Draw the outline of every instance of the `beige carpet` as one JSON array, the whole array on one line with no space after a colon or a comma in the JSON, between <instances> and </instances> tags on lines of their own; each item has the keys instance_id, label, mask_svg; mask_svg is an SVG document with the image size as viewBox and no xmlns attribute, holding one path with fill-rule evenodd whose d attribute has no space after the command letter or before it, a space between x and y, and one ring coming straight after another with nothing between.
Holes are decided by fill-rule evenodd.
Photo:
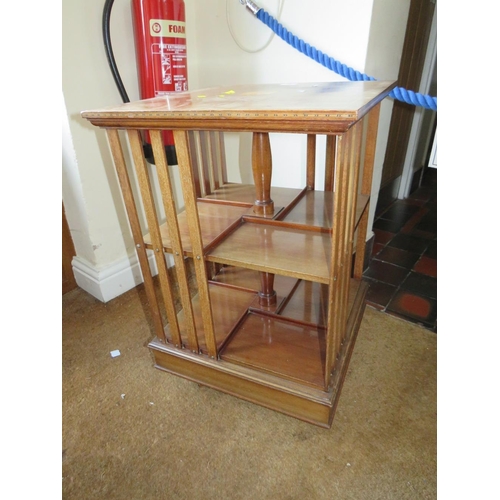
<instances>
[{"instance_id":1,"label":"beige carpet","mask_svg":"<svg viewBox=\"0 0 500 500\"><path fill-rule=\"evenodd\" d=\"M325 430L154 369L147 345L152 336L145 311L142 287L139 287L104 305L78 288L63 296L63 453L62 464L63 498L69 500L113 499L294 500L333 499L385 500L394 499L435 499L436 495L436 334L367 307L332 427ZM118 349L121 355L113 359L109 353Z\"/></svg>"}]
</instances>

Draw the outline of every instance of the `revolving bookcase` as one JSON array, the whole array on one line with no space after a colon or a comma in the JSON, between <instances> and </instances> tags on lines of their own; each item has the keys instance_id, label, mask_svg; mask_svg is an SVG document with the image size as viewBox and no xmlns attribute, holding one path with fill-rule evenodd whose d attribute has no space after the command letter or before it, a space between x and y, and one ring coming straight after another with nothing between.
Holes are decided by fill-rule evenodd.
<instances>
[{"instance_id":1,"label":"revolving bookcase","mask_svg":"<svg viewBox=\"0 0 500 500\"><path fill-rule=\"evenodd\" d=\"M149 344L157 368L319 426L330 428L365 306L366 285L362 277L380 103L394 87L394 82L340 82L330 83L244 85L174 93L159 97L81 113L93 124L106 130L141 268L155 336ZM303 166L300 159L288 169L304 169L306 184L298 189L273 186L270 133L306 135L307 153ZM252 153L248 168L252 168L253 184L228 183L225 138L227 132L248 132L252 134ZM167 164L163 139L163 130L172 130L174 135L183 200L177 202L171 166ZM317 135L326 135L324 186L315 187ZM124 138L128 139L140 196L135 196L124 152ZM150 166L144 158L143 143L150 140L156 164ZM153 277L147 260L153 251L158 275ZM139 213L142 205L148 228L141 226ZM156 196L151 172L155 171L160 196ZM166 254L171 254L174 267L168 270Z\"/></svg>"}]
</instances>

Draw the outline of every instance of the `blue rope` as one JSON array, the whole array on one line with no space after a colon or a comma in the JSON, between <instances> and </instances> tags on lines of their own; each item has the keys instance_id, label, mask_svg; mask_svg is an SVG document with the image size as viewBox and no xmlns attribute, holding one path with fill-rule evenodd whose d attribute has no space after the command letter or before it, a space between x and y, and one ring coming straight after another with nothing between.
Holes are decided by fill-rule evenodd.
<instances>
[{"instance_id":1,"label":"blue rope","mask_svg":"<svg viewBox=\"0 0 500 500\"><path fill-rule=\"evenodd\" d=\"M273 32L290 45L301 52L327 68L346 78L351 81L375 81L376 79L353 69L335 60L291 33L285 28L275 19L267 13L264 9L260 8L256 16L259 20L268 26ZM437 111L437 97L433 97L414 92L400 87L395 87L389 95L393 98L406 103Z\"/></svg>"}]
</instances>

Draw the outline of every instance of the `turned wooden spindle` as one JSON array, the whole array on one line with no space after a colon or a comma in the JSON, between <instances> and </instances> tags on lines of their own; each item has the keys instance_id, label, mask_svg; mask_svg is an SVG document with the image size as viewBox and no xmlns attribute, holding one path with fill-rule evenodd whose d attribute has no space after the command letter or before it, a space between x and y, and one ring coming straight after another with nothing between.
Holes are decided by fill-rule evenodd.
<instances>
[{"instance_id":1,"label":"turned wooden spindle","mask_svg":"<svg viewBox=\"0 0 500 500\"><path fill-rule=\"evenodd\" d=\"M270 273L264 272L260 272L261 289L258 294L259 298L259 304L262 306L269 307L275 305L277 301L276 293L274 289L274 281L275 275Z\"/></svg>"},{"instance_id":2,"label":"turned wooden spindle","mask_svg":"<svg viewBox=\"0 0 500 500\"><path fill-rule=\"evenodd\" d=\"M253 209L254 213L259 216L272 216L274 213L274 203L271 197L271 189L272 161L269 134L265 133L253 132L252 155L252 167L256 192L256 198Z\"/></svg>"}]
</instances>

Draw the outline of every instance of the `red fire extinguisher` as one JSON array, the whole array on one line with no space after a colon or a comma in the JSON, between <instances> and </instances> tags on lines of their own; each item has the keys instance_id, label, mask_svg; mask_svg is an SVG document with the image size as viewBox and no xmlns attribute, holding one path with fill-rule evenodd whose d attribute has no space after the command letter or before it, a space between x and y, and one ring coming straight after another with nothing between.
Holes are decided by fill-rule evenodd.
<instances>
[{"instance_id":1,"label":"red fire extinguisher","mask_svg":"<svg viewBox=\"0 0 500 500\"><path fill-rule=\"evenodd\" d=\"M186 37L185 6L183 0L132 0L132 15L141 100L164 95L170 92L184 91L188 89ZM130 102L121 81L112 52L109 31L109 21L112 7L114 0L106 0L103 15L103 34L107 56L114 78L124 102ZM165 131L163 135L168 164L177 164L172 131ZM148 133L144 133L144 148L146 159L154 164L154 161Z\"/></svg>"}]
</instances>

